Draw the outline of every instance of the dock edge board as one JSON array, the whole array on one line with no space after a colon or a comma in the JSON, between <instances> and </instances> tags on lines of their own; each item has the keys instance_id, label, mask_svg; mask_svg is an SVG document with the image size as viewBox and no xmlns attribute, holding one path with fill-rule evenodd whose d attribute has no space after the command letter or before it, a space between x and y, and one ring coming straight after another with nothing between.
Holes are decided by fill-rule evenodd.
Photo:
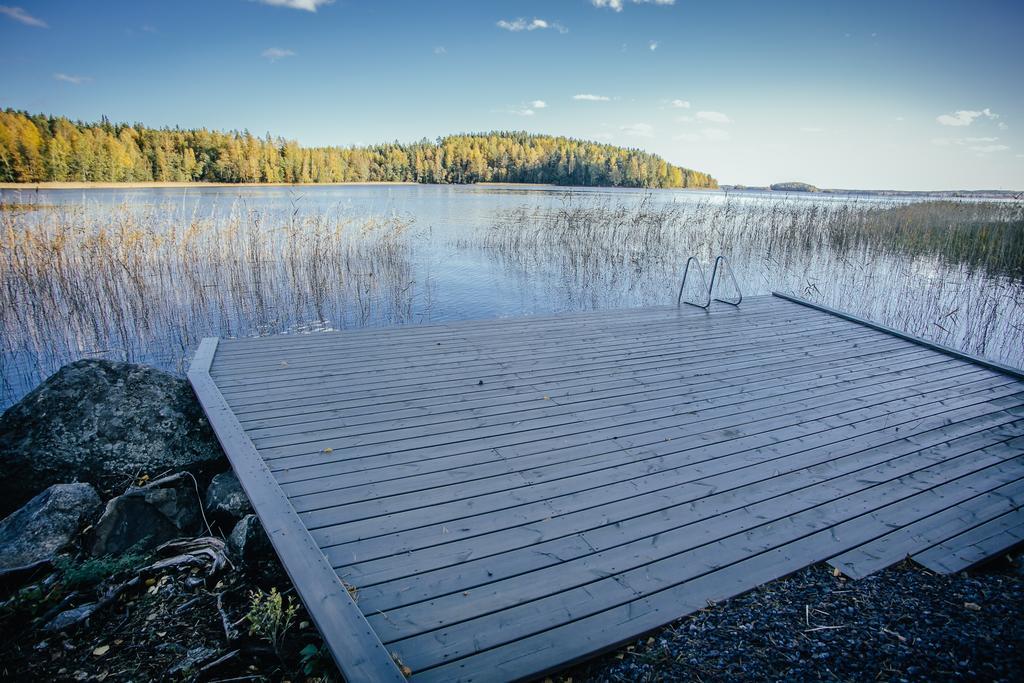
<instances>
[{"instance_id":1,"label":"dock edge board","mask_svg":"<svg viewBox=\"0 0 1024 683\"><path fill-rule=\"evenodd\" d=\"M202 340L187 374L188 378L225 453L307 611L323 637L339 669L347 681L406 681L405 677L364 616L296 513L209 374L219 339L210 337Z\"/></svg>"}]
</instances>

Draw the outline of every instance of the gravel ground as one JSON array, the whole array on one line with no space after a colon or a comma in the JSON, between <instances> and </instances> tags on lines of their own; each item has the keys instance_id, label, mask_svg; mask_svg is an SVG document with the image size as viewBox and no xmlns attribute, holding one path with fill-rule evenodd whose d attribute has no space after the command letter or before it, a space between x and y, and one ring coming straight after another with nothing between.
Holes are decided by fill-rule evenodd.
<instances>
[{"instance_id":1,"label":"gravel ground","mask_svg":"<svg viewBox=\"0 0 1024 683\"><path fill-rule=\"evenodd\" d=\"M686 617L623 649L561 673L556 681L703 681L772 680L799 681L924 681L951 680L1024 681L1024 570L1003 559L986 570L949 576L937 576L908 561L855 582L834 576L830 566L817 565Z\"/></svg>"}]
</instances>

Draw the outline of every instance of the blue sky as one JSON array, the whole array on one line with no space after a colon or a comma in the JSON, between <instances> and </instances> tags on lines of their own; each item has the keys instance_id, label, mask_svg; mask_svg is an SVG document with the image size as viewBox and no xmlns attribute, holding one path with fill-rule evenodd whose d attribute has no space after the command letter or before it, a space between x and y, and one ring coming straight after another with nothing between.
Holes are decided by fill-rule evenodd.
<instances>
[{"instance_id":1,"label":"blue sky","mask_svg":"<svg viewBox=\"0 0 1024 683\"><path fill-rule=\"evenodd\" d=\"M240 129L285 136L310 145L406 141L464 131L519 129L594 139L651 150L678 164L708 171L726 183L757 184L798 179L826 187L918 189L1024 188L1023 2L894 1L693 3L688 0L411 1L383 0L177 0L173 2L109 2L0 0L0 50L0 106L94 120L101 116L148 125Z\"/></svg>"}]
</instances>

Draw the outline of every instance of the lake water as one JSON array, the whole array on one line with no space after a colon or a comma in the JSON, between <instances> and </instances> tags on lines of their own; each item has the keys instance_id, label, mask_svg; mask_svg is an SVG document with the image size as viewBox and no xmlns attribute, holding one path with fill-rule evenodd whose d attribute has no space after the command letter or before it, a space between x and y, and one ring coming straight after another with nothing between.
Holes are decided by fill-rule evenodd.
<instances>
[{"instance_id":1,"label":"lake water","mask_svg":"<svg viewBox=\"0 0 1024 683\"><path fill-rule=\"evenodd\" d=\"M0 191L4 203L36 207L4 211L0 323L0 407L13 402L61 365L81 357L99 357L151 364L180 374L202 336L241 336L513 316L576 310L674 304L685 257L696 253L707 265L716 253L728 255L744 296L777 290L809 298L965 350L1018 366L1024 365L1024 290L1018 272L930 248L873 237L851 242L847 237L908 219L886 211L924 198L610 189L497 186L352 185L305 187L222 187L17 191Z\"/></svg>"}]
</instances>

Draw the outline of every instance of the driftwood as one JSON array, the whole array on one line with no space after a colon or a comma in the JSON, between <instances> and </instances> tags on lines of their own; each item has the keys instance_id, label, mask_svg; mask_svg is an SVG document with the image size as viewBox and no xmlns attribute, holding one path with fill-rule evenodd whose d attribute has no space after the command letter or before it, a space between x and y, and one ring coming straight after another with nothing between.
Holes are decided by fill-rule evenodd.
<instances>
[{"instance_id":1,"label":"driftwood","mask_svg":"<svg viewBox=\"0 0 1024 683\"><path fill-rule=\"evenodd\" d=\"M143 587L147 578L166 571L205 567L207 578L215 576L231 565L225 544L221 539L213 537L201 537L193 539L184 539L167 542L157 548L155 554L163 557L140 569L135 577L110 588L96 601L57 613L43 628L48 631L62 631L79 625L88 620L95 612L108 606L129 590ZM64 606L70 601L65 601Z\"/></svg>"}]
</instances>

